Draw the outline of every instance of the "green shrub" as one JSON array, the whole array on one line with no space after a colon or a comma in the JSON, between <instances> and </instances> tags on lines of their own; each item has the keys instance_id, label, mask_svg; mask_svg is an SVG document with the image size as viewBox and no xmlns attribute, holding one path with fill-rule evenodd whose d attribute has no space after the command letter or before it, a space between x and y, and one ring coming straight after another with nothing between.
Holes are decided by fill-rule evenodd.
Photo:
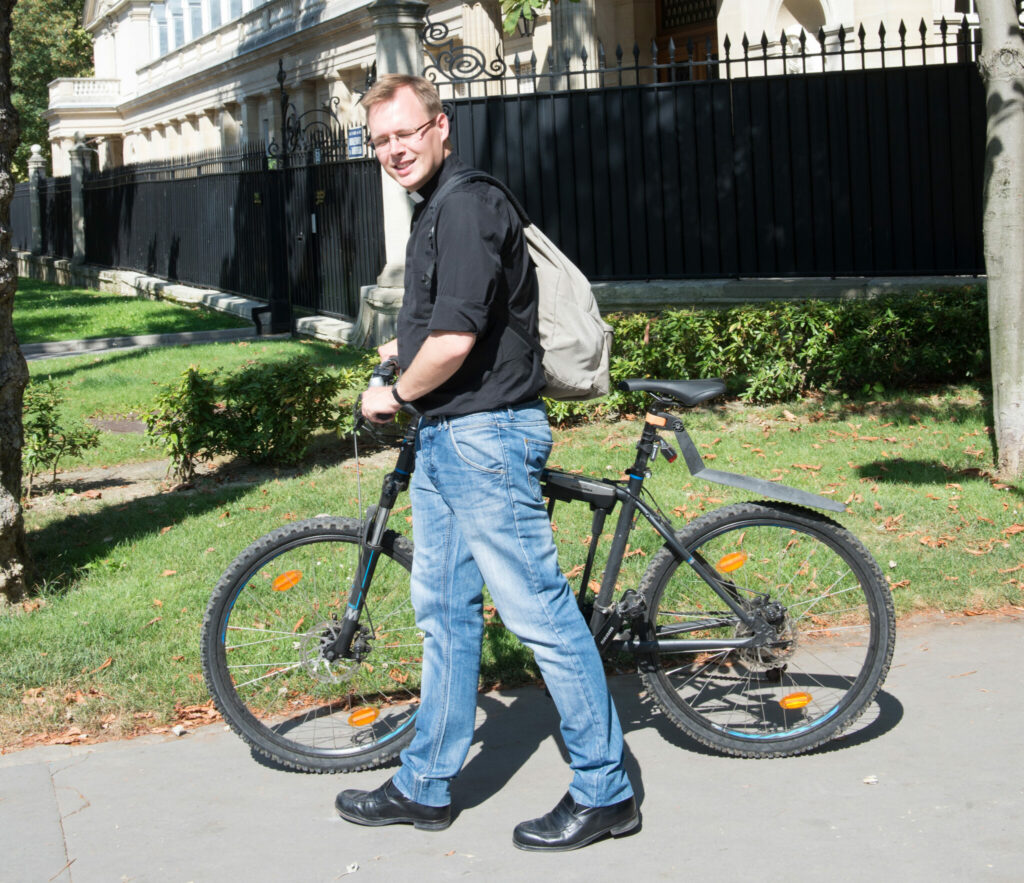
<instances>
[{"instance_id":1,"label":"green shrub","mask_svg":"<svg viewBox=\"0 0 1024 883\"><path fill-rule=\"evenodd\" d=\"M170 456L175 474L184 479L192 478L197 463L220 454L236 454L256 462L295 463L302 457L314 432L319 429L338 429L339 412L337 401L343 379L315 365L307 358L297 357L287 361L265 364L253 363L224 378L219 371L204 372L190 367L177 383L163 389L158 396L156 409L147 416L148 433L161 442Z\"/></svg>"},{"instance_id":2,"label":"green shrub","mask_svg":"<svg viewBox=\"0 0 1024 883\"><path fill-rule=\"evenodd\" d=\"M616 333L611 362L612 382L629 378L724 378L730 394L757 404L785 400L813 391L857 392L868 389L903 388L918 384L961 381L986 375L989 369L987 307L983 288L951 291L927 291L912 295L887 295L865 300L780 302L720 308L691 308L652 314L613 315L606 317ZM644 396L616 392L597 402L549 402L549 413L556 422L635 411L643 406Z\"/></svg>"},{"instance_id":3,"label":"green shrub","mask_svg":"<svg viewBox=\"0 0 1024 883\"><path fill-rule=\"evenodd\" d=\"M22 461L27 477L26 497L31 497L35 478L44 470L52 469L51 482L55 482L59 461L66 456L77 457L84 451L99 445L99 430L81 421L66 417L60 412L65 399L53 381L49 378L44 382L32 381L25 390L23 412L24 443Z\"/></svg>"}]
</instances>

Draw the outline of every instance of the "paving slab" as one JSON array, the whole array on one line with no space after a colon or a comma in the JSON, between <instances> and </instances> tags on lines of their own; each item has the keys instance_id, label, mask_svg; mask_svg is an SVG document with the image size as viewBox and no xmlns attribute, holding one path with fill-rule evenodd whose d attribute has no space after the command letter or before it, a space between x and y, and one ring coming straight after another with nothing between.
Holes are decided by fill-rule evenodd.
<instances>
[{"instance_id":1,"label":"paving slab","mask_svg":"<svg viewBox=\"0 0 1024 883\"><path fill-rule=\"evenodd\" d=\"M510 842L514 824L554 807L568 785L569 773L557 733L557 714L542 690L534 687L480 695L476 737L466 767L454 785L455 821L445 832L423 832L410 827L362 828L336 818L332 800L339 789L377 787L387 770L324 777L285 771L257 761L239 739L218 723L180 738L154 737L88 746L36 748L0 757L1 880L134 881L375 881L480 878L497 881L545 878L560 880L736 878L849 881L876 879L1018 881L1024 852L1024 783L1020 774L1020 733L1024 725L1018 663L1024 644L1024 618L973 617L901 626L892 671L863 728L820 751L791 759L756 761L720 757L692 743L644 700L635 675L611 679L627 742L627 763L641 802L643 826L635 835L602 841L578 852L547 855L517 851Z\"/></svg>"}]
</instances>

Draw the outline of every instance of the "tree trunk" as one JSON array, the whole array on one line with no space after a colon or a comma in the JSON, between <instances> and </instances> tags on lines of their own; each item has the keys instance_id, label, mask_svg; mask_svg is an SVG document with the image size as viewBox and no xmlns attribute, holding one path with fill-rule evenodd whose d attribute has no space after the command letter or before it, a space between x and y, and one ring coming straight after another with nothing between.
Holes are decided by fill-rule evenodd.
<instances>
[{"instance_id":1,"label":"tree trunk","mask_svg":"<svg viewBox=\"0 0 1024 883\"><path fill-rule=\"evenodd\" d=\"M998 467L1005 477L1016 480L1024 476L1024 43L1014 0L978 0L977 7L982 29L982 52L977 62L985 85L987 114L983 230L988 292L990 341L993 384L993 401Z\"/></svg>"},{"instance_id":2,"label":"tree trunk","mask_svg":"<svg viewBox=\"0 0 1024 883\"><path fill-rule=\"evenodd\" d=\"M18 117L11 103L10 84L10 46L11 12L17 0L0 0L0 603L17 601L25 595L27 553L20 497L21 493L23 428L22 424L23 392L28 379L27 367L14 334L12 315L17 281L16 268L10 252L10 202L15 188L11 172L11 159L18 140Z\"/></svg>"}]
</instances>

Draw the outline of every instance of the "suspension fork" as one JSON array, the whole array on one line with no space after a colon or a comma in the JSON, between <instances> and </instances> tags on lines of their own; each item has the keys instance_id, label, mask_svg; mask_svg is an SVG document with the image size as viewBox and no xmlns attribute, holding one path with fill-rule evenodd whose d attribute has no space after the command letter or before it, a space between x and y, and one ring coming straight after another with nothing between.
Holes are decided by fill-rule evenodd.
<instances>
[{"instance_id":1,"label":"suspension fork","mask_svg":"<svg viewBox=\"0 0 1024 883\"><path fill-rule=\"evenodd\" d=\"M338 658L351 658L353 639L357 633L367 593L382 552L382 544L389 519L399 494L407 490L415 464L415 450L417 427L414 421L403 438L394 470L385 476L379 501L368 509L365 521L365 527L360 543L360 552L340 630L331 646L324 649L324 656L330 660Z\"/></svg>"}]
</instances>

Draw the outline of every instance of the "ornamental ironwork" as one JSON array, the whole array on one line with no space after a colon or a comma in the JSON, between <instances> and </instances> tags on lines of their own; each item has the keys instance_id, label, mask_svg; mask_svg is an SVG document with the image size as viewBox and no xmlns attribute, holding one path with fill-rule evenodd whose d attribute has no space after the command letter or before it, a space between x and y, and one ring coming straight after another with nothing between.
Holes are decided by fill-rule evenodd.
<instances>
[{"instance_id":1,"label":"ornamental ironwork","mask_svg":"<svg viewBox=\"0 0 1024 883\"><path fill-rule=\"evenodd\" d=\"M322 105L299 113L284 87L286 76L283 66L283 60L279 60L279 70L276 78L279 84L281 116L280 142L276 135L267 148L267 155L274 159L282 159L295 155L308 156L314 164L345 157L345 143L342 126L336 114L341 100L335 96Z\"/></svg>"},{"instance_id":2,"label":"ornamental ironwork","mask_svg":"<svg viewBox=\"0 0 1024 883\"><path fill-rule=\"evenodd\" d=\"M454 37L449 37L450 30L446 24L433 22L428 18L421 35L425 50L432 62L423 69L423 76L436 84L439 80L455 83L467 83L488 79L499 80L507 76L508 68L502 57L502 43L495 46L494 57L489 59L479 48L457 43Z\"/></svg>"}]
</instances>

